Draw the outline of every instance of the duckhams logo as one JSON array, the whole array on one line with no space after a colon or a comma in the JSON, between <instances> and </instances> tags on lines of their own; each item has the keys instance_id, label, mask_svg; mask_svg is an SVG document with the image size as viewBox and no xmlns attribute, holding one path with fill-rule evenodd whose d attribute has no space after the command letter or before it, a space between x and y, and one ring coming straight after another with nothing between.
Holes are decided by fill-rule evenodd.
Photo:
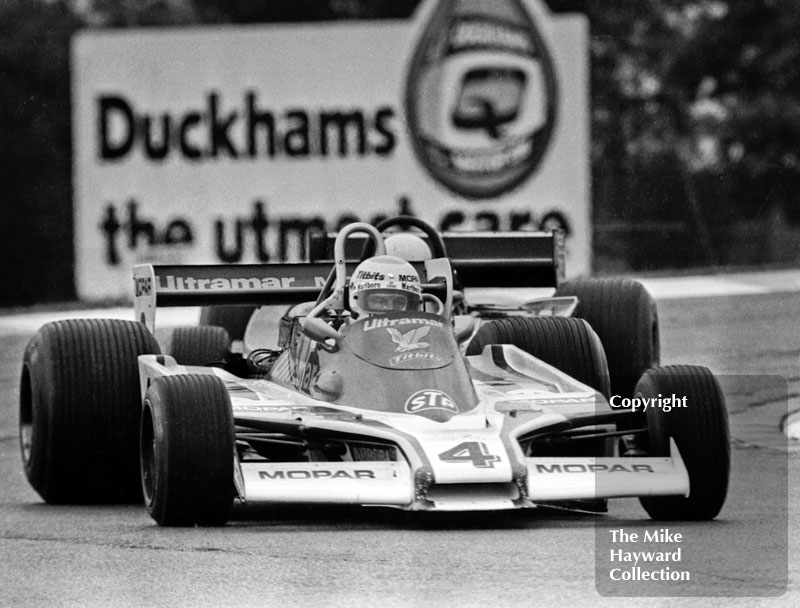
<instances>
[{"instance_id":1,"label":"duckhams logo","mask_svg":"<svg viewBox=\"0 0 800 608\"><path fill-rule=\"evenodd\" d=\"M418 41L407 75L405 108L410 135L416 155L432 177L458 195L473 199L497 197L519 186L536 171L548 147L556 120L557 106L557 86L554 66L543 39L523 0L495 0L483 3L466 0L439 0Z\"/></svg>"}]
</instances>

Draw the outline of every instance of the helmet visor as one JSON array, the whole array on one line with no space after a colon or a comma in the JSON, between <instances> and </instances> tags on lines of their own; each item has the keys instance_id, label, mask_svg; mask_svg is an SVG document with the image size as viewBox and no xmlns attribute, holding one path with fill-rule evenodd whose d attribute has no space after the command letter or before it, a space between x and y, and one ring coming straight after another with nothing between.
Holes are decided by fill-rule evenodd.
<instances>
[{"instance_id":1,"label":"helmet visor","mask_svg":"<svg viewBox=\"0 0 800 608\"><path fill-rule=\"evenodd\" d=\"M383 313L399 311L419 310L420 299L418 295L412 292L398 289L373 289L369 290L365 290L358 294L359 303L362 309L368 312L377 313Z\"/></svg>"}]
</instances>

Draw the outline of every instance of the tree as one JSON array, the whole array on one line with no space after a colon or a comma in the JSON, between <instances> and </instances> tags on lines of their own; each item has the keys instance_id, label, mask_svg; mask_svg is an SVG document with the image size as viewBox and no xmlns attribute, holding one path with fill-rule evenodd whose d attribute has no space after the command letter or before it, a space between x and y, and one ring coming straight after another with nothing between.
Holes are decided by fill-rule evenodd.
<instances>
[{"instance_id":1,"label":"tree","mask_svg":"<svg viewBox=\"0 0 800 608\"><path fill-rule=\"evenodd\" d=\"M800 224L798 203L800 132L800 37L800 4L787 0L652 0L648 2L630 1L611 3L589 2L588 13L592 24L593 156L597 207L609 217L670 219L670 208L682 208L693 225L707 262L725 262L724 247L731 223L746 218L762 218L778 207L791 219ZM648 182L683 180L683 204L648 198L631 182L640 174L650 175ZM676 190L675 184L667 183L666 190Z\"/></svg>"},{"instance_id":2,"label":"tree","mask_svg":"<svg viewBox=\"0 0 800 608\"><path fill-rule=\"evenodd\" d=\"M4 4L0 10L0 121L0 165L2 172L0 191L0 223L4 287L0 292L0 305L29 303L43 299L67 299L74 294L72 270L71 177L69 57L69 37L80 24L64 3L21 2Z\"/></svg>"}]
</instances>

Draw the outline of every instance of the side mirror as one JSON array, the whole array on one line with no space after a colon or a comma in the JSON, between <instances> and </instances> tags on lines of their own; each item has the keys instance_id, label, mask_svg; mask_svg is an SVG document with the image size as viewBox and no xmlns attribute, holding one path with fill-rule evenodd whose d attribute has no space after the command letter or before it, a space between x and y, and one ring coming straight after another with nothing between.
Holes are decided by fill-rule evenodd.
<instances>
[{"instance_id":1,"label":"side mirror","mask_svg":"<svg viewBox=\"0 0 800 608\"><path fill-rule=\"evenodd\" d=\"M326 322L316 317L308 317L302 321L302 328L303 334L318 343L329 352L336 352L339 347L339 343L342 338L342 334L333 328ZM328 342L332 340L333 344Z\"/></svg>"}]
</instances>

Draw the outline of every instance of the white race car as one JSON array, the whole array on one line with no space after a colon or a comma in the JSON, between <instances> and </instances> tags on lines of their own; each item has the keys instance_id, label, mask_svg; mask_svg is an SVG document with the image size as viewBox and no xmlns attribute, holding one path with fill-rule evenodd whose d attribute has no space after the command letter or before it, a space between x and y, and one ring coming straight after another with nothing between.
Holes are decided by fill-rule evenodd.
<instances>
[{"instance_id":1,"label":"white race car","mask_svg":"<svg viewBox=\"0 0 800 608\"><path fill-rule=\"evenodd\" d=\"M525 283L528 276L558 276L556 238L552 235L493 235L496 242L512 243L519 253L501 258L433 257L413 264L423 306L378 314L355 314L347 292L352 267L346 254L351 234L366 235L378 256L385 254L383 234L365 223L346 226L335 238L332 262L222 266L137 266L134 271L136 321L74 319L45 325L31 340L24 357L20 396L20 425L25 473L46 502L106 502L143 496L149 513L160 525L221 525L229 519L233 503L339 503L425 511L504 510L551 504L603 510L609 497L636 496L655 519L708 519L717 516L726 498L729 467L727 415L721 391L708 369L694 366L657 367L640 372L630 393L612 394L611 376L624 380L628 372L611 374L602 341L586 319L555 314L542 302L510 311L460 307L453 268L470 284ZM183 327L173 336L172 355L163 354L154 336L157 307L166 305L269 304L288 303L277 344L255 346L245 337L244 353L230 354L230 339L223 327ZM550 256L523 252L549 242ZM259 314L250 319L250 331L258 335Z\"/></svg>"}]
</instances>

